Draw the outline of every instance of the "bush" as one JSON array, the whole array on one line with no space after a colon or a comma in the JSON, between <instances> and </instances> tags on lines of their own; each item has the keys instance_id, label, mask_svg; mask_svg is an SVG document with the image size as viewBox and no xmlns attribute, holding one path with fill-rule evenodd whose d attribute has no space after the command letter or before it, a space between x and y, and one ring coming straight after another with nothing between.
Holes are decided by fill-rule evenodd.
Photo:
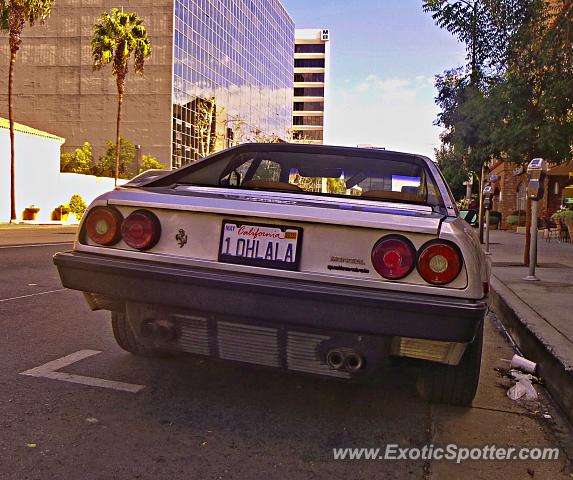
<instances>
[{"instance_id":1,"label":"bush","mask_svg":"<svg viewBox=\"0 0 573 480\"><path fill-rule=\"evenodd\" d=\"M89 142L86 141L81 148L77 148L72 152L62 152L60 159L60 171L65 172L91 175L93 160L92 148Z\"/></svg>"},{"instance_id":2,"label":"bush","mask_svg":"<svg viewBox=\"0 0 573 480\"><path fill-rule=\"evenodd\" d=\"M115 158L116 147L114 141L106 141L107 149L105 153L93 167L93 174L102 177L115 177L116 156ZM133 143L120 136L120 150L119 173L118 178L128 179L131 176L129 172L135 156L135 147Z\"/></svg>"},{"instance_id":3,"label":"bush","mask_svg":"<svg viewBox=\"0 0 573 480\"><path fill-rule=\"evenodd\" d=\"M71 198L69 202L69 208L70 212L74 214L79 221L87 208L87 205L83 199L80 194L74 194Z\"/></svg>"},{"instance_id":4,"label":"bush","mask_svg":"<svg viewBox=\"0 0 573 480\"><path fill-rule=\"evenodd\" d=\"M142 159L140 164L138 174L148 170L155 169L166 169L165 165L158 162L155 157L148 155L142 155Z\"/></svg>"},{"instance_id":5,"label":"bush","mask_svg":"<svg viewBox=\"0 0 573 480\"><path fill-rule=\"evenodd\" d=\"M557 222L562 222L566 224L573 224L573 210L566 209L562 209L555 213L551 216L551 219Z\"/></svg>"},{"instance_id":6,"label":"bush","mask_svg":"<svg viewBox=\"0 0 573 480\"><path fill-rule=\"evenodd\" d=\"M507 218L506 222L508 225L517 226L525 226L526 224L526 212L523 210L516 210L511 213Z\"/></svg>"}]
</instances>

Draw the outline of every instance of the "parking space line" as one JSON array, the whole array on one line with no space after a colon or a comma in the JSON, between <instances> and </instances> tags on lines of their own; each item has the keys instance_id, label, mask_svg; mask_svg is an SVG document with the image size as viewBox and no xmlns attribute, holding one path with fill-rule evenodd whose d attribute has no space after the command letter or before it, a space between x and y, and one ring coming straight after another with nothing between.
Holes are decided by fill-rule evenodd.
<instances>
[{"instance_id":1,"label":"parking space line","mask_svg":"<svg viewBox=\"0 0 573 480\"><path fill-rule=\"evenodd\" d=\"M0 299L0 303L5 302L31 297L43 295L51 293L61 292L69 289L62 288L64 289L59 289L42 292L31 294L29 294L13 297L2 299Z\"/></svg>"},{"instance_id":2,"label":"parking space line","mask_svg":"<svg viewBox=\"0 0 573 480\"><path fill-rule=\"evenodd\" d=\"M146 386L84 376L56 371L60 369L95 355L102 353L101 351L91 350L81 350L74 353L20 373L22 375L45 378L91 386L135 393L141 391Z\"/></svg>"}]
</instances>

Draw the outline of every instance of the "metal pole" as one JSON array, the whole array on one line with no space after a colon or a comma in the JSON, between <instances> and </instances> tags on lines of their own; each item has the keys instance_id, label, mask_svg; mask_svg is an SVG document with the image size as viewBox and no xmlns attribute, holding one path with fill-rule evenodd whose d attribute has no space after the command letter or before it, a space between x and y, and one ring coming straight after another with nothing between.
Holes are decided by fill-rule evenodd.
<instances>
[{"instance_id":1,"label":"metal pole","mask_svg":"<svg viewBox=\"0 0 573 480\"><path fill-rule=\"evenodd\" d=\"M479 237L480 243L484 243L483 232L484 232L483 227L483 218L484 214L483 199L483 190L485 178L485 165L483 165L481 171L481 175L479 181L479 206L478 210L479 226Z\"/></svg>"},{"instance_id":2,"label":"metal pole","mask_svg":"<svg viewBox=\"0 0 573 480\"><path fill-rule=\"evenodd\" d=\"M537 260L537 247L538 209L538 200L532 200L531 205L531 224L530 231L531 237L529 257L529 269L528 276L524 278L524 280L535 281L540 280L536 277L535 272Z\"/></svg>"},{"instance_id":3,"label":"metal pole","mask_svg":"<svg viewBox=\"0 0 573 480\"><path fill-rule=\"evenodd\" d=\"M485 250L486 254L490 254L489 247L489 237L490 227L489 223L490 211L488 208L485 212L485 241L486 245Z\"/></svg>"}]
</instances>

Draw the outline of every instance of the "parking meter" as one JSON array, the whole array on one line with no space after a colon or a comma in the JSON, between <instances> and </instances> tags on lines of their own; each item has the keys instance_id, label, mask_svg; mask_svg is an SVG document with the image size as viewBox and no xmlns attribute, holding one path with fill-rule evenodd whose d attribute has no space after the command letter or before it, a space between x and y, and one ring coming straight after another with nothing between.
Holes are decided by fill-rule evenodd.
<instances>
[{"instance_id":1,"label":"parking meter","mask_svg":"<svg viewBox=\"0 0 573 480\"><path fill-rule=\"evenodd\" d=\"M491 210L493 207L493 190L492 185L488 184L484 187L483 192L483 205L485 210Z\"/></svg>"},{"instance_id":2,"label":"parking meter","mask_svg":"<svg viewBox=\"0 0 573 480\"><path fill-rule=\"evenodd\" d=\"M538 201L543 197L544 191L544 182L547 172L547 162L540 158L536 158L531 160L527 168L527 173L529 181L528 183L527 192L528 197L532 200Z\"/></svg>"},{"instance_id":3,"label":"parking meter","mask_svg":"<svg viewBox=\"0 0 573 480\"><path fill-rule=\"evenodd\" d=\"M486 248L485 250L486 254L489 254L489 223L490 211L493 206L493 187L489 183L484 186L482 194L483 207L485 211L485 238Z\"/></svg>"},{"instance_id":4,"label":"parking meter","mask_svg":"<svg viewBox=\"0 0 573 480\"><path fill-rule=\"evenodd\" d=\"M539 207L537 202L543 197L544 191L544 182L547 172L547 162L540 158L534 158L529 163L527 169L528 180L527 193L528 198L532 200L531 205L530 247L529 258L529 273L523 280L536 281L540 280L535 276L535 270L537 261L538 211Z\"/></svg>"}]
</instances>

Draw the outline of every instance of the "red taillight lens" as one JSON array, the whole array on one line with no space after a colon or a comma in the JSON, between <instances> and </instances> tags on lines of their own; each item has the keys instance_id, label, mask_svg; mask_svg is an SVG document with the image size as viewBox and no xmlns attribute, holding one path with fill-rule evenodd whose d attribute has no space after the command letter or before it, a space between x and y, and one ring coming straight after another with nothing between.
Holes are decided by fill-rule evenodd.
<instances>
[{"instance_id":1,"label":"red taillight lens","mask_svg":"<svg viewBox=\"0 0 573 480\"><path fill-rule=\"evenodd\" d=\"M125 243L131 247L140 250L146 250L151 248L157 244L161 235L161 227L158 218L151 212L147 210L136 210L126 217L121 226L121 234Z\"/></svg>"},{"instance_id":2,"label":"red taillight lens","mask_svg":"<svg viewBox=\"0 0 573 480\"><path fill-rule=\"evenodd\" d=\"M121 238L121 228L123 217L119 211L110 207L96 207L89 212L85 226L88 237L93 241L101 245L108 246L116 244Z\"/></svg>"},{"instance_id":3,"label":"red taillight lens","mask_svg":"<svg viewBox=\"0 0 573 480\"><path fill-rule=\"evenodd\" d=\"M462 259L458 249L454 245L440 241L437 242L433 241L423 245L419 252L418 263L418 270L423 279L429 283L436 285L442 285L452 282L459 274L462 267Z\"/></svg>"},{"instance_id":4,"label":"red taillight lens","mask_svg":"<svg viewBox=\"0 0 573 480\"><path fill-rule=\"evenodd\" d=\"M371 256L372 263L376 271L385 278L393 280L401 279L410 273L414 267L415 263L416 252L414 247L408 239L404 237L391 235L383 238L377 242L372 251Z\"/></svg>"}]
</instances>

